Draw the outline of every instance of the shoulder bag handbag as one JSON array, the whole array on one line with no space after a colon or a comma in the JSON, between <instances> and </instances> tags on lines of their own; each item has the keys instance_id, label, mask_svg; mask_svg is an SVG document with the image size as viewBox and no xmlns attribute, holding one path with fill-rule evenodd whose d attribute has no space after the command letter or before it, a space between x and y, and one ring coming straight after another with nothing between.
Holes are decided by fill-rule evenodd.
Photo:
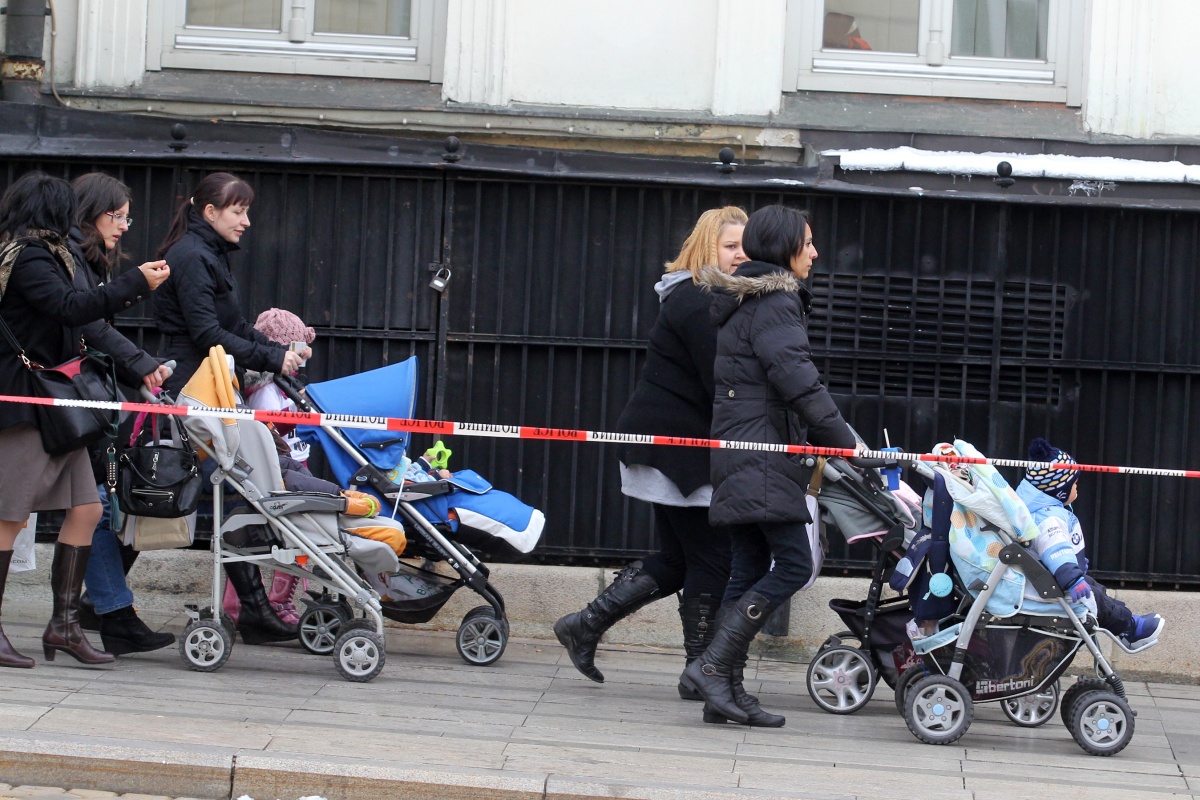
<instances>
[{"instance_id":1,"label":"shoulder bag handbag","mask_svg":"<svg viewBox=\"0 0 1200 800\"><path fill-rule=\"evenodd\" d=\"M185 427L174 420L169 420L176 434L173 441L160 441L158 433L158 414L151 415L149 442L127 448L120 454L117 487L118 502L122 512L130 516L164 519L176 519L188 516L196 510L200 500L203 484L198 455L193 449ZM146 432L144 427L137 438L145 438Z\"/></svg>"},{"instance_id":2,"label":"shoulder bag handbag","mask_svg":"<svg viewBox=\"0 0 1200 800\"><path fill-rule=\"evenodd\" d=\"M0 331L29 373L33 395L44 398L114 402L117 398L115 368L109 356L80 342L80 356L54 367L44 367L29 358L5 321L0 317ZM119 411L91 408L48 405L37 405L34 410L44 450L51 456L62 455L87 446L97 441L105 435L114 436L119 420Z\"/></svg>"}]
</instances>

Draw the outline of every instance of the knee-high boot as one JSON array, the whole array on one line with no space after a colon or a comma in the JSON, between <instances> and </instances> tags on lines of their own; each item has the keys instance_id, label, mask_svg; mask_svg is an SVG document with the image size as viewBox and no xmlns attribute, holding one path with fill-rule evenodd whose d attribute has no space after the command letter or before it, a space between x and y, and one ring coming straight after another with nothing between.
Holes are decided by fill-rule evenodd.
<instances>
[{"instance_id":1,"label":"knee-high boot","mask_svg":"<svg viewBox=\"0 0 1200 800\"><path fill-rule=\"evenodd\" d=\"M257 566L246 562L225 563L225 570L238 595L241 605L237 623L237 628L246 644L292 640L298 638L298 626L282 621L271 607Z\"/></svg>"},{"instance_id":2,"label":"knee-high boot","mask_svg":"<svg viewBox=\"0 0 1200 800\"><path fill-rule=\"evenodd\" d=\"M0 626L0 667L31 668L36 664L33 659L25 656L14 649ZM13 556L13 550L0 551L0 605L1 607L10 563Z\"/></svg>"},{"instance_id":3,"label":"knee-high boot","mask_svg":"<svg viewBox=\"0 0 1200 800\"><path fill-rule=\"evenodd\" d=\"M683 631L685 655L685 666L691 663L702 654L711 642L717 626L715 615L717 604L712 595L706 593L680 603L679 610ZM703 697L698 693L687 687L680 681L677 688L680 699L702 701Z\"/></svg>"},{"instance_id":4,"label":"knee-high boot","mask_svg":"<svg viewBox=\"0 0 1200 800\"><path fill-rule=\"evenodd\" d=\"M748 714L747 724L758 727L784 727L785 717L768 713L760 707L758 697L746 692L743 685L744 679L744 669L748 662L748 652L743 651L734 662L730 674L730 689L736 705ZM725 723L729 720L706 704L703 713L704 723ZM729 614L733 612L734 606L723 606L717 614L717 626L722 625Z\"/></svg>"},{"instance_id":5,"label":"knee-high boot","mask_svg":"<svg viewBox=\"0 0 1200 800\"><path fill-rule=\"evenodd\" d=\"M602 635L615 623L660 597L659 585L644 569L640 559L619 572L613 582L582 610L562 617L553 626L558 641L565 647L574 666L584 675L594 681L604 683L604 676L594 665L595 649Z\"/></svg>"},{"instance_id":6,"label":"knee-high boot","mask_svg":"<svg viewBox=\"0 0 1200 800\"><path fill-rule=\"evenodd\" d=\"M113 655L94 648L86 637L79 623L79 607L83 581L91 549L90 545L74 546L56 542L51 571L51 583L53 603L53 615L42 637L44 655L47 661L53 661L57 650L66 653L82 663L92 665L112 663L116 659Z\"/></svg>"},{"instance_id":7,"label":"knee-high boot","mask_svg":"<svg viewBox=\"0 0 1200 800\"><path fill-rule=\"evenodd\" d=\"M721 620L712 642L702 655L686 667L681 677L682 684L704 696L707 711L717 713L734 722L749 724L749 714L737 704L732 692L731 681L734 668L747 653L751 642L767 621L771 607L767 598L756 592L747 592L733 605L732 610L719 615Z\"/></svg>"}]
</instances>

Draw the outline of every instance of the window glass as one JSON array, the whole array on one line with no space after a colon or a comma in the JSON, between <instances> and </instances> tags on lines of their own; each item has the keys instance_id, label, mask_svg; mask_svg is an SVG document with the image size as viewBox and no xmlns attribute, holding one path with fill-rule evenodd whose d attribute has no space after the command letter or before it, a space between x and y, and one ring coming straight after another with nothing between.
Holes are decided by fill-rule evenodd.
<instances>
[{"instance_id":1,"label":"window glass","mask_svg":"<svg viewBox=\"0 0 1200 800\"><path fill-rule=\"evenodd\" d=\"M410 38L411 0L317 0L314 27L316 32L329 33L392 36Z\"/></svg>"},{"instance_id":2,"label":"window glass","mask_svg":"<svg viewBox=\"0 0 1200 800\"><path fill-rule=\"evenodd\" d=\"M282 0L187 0L186 9L186 25L193 26L235 28L279 31L282 15L281 10Z\"/></svg>"},{"instance_id":3,"label":"window glass","mask_svg":"<svg viewBox=\"0 0 1200 800\"><path fill-rule=\"evenodd\" d=\"M953 28L951 40L951 56L1046 60L1050 0L954 0Z\"/></svg>"},{"instance_id":4,"label":"window glass","mask_svg":"<svg viewBox=\"0 0 1200 800\"><path fill-rule=\"evenodd\" d=\"M919 0L826 0L825 5L823 41L823 49L866 50L916 54L918 47Z\"/></svg>"}]
</instances>

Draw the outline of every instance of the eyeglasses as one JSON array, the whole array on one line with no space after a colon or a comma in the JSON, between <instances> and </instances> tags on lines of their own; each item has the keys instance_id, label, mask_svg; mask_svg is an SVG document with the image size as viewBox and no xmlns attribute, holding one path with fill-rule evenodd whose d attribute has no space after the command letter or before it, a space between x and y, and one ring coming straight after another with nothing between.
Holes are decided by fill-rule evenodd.
<instances>
[{"instance_id":1,"label":"eyeglasses","mask_svg":"<svg viewBox=\"0 0 1200 800\"><path fill-rule=\"evenodd\" d=\"M127 215L120 215L113 211L105 212L105 214L111 217L116 224L120 224L124 223L128 227L132 227L133 218Z\"/></svg>"}]
</instances>

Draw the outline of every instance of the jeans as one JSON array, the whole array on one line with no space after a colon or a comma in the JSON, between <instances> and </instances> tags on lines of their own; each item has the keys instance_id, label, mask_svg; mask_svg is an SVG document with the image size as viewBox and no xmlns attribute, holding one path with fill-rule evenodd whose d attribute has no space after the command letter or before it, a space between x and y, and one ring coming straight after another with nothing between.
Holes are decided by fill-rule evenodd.
<instances>
[{"instance_id":1,"label":"jeans","mask_svg":"<svg viewBox=\"0 0 1200 800\"><path fill-rule=\"evenodd\" d=\"M767 597L773 609L783 605L807 583L812 574L813 562L805 523L797 521L780 523L755 523L730 526L732 557L730 581L724 595L723 604L734 603L750 590Z\"/></svg>"},{"instance_id":2,"label":"jeans","mask_svg":"<svg viewBox=\"0 0 1200 800\"><path fill-rule=\"evenodd\" d=\"M707 594L719 599L724 593L729 579L730 559L729 528L709 526L707 507L680 507L652 504L659 547L659 552L642 559L644 570L658 583L662 597L681 590L685 601Z\"/></svg>"},{"instance_id":3,"label":"jeans","mask_svg":"<svg viewBox=\"0 0 1200 800\"><path fill-rule=\"evenodd\" d=\"M85 584L97 614L104 614L133 605L133 594L127 585L122 554L122 544L110 526L110 506L105 485L99 485L98 490L103 509L102 517L93 534L92 547L85 576Z\"/></svg>"},{"instance_id":4,"label":"jeans","mask_svg":"<svg viewBox=\"0 0 1200 800\"><path fill-rule=\"evenodd\" d=\"M1123 602L1110 596L1104 586L1090 576L1086 576L1086 580L1092 589L1097 606L1097 621L1101 627L1119 636L1133 633L1135 625L1132 612Z\"/></svg>"}]
</instances>

